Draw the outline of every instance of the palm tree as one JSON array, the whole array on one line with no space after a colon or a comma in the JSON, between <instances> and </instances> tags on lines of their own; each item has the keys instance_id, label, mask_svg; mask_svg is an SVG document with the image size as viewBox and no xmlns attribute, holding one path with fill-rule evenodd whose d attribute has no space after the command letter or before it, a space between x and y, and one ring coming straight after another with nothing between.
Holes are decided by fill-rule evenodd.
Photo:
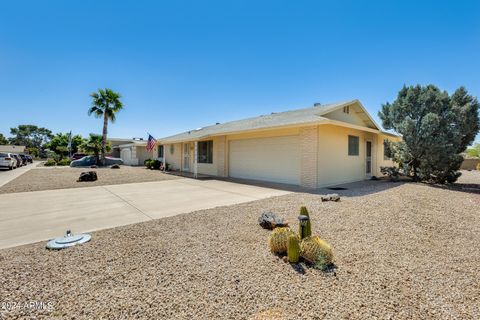
<instances>
[{"instance_id":1,"label":"palm tree","mask_svg":"<svg viewBox=\"0 0 480 320\"><path fill-rule=\"evenodd\" d=\"M95 92L90 95L93 99L92 104L88 111L88 115L93 115L98 118L103 117L103 124L102 141L101 154L102 164L105 165L105 157L107 141L107 129L109 119L113 124L116 119L116 113L123 109L123 104L120 100L121 96L120 94L110 89L106 88L107 89L98 89L98 92Z\"/></svg>"},{"instance_id":2,"label":"palm tree","mask_svg":"<svg viewBox=\"0 0 480 320\"><path fill-rule=\"evenodd\" d=\"M103 142L103 140L102 135L94 134L90 134L88 140L87 140L80 146L81 150L87 153L91 153L94 154L96 160L96 164L99 164L100 160L99 156L101 152L103 149L107 152L111 151L111 147L109 143L107 143L104 147Z\"/></svg>"}]
</instances>

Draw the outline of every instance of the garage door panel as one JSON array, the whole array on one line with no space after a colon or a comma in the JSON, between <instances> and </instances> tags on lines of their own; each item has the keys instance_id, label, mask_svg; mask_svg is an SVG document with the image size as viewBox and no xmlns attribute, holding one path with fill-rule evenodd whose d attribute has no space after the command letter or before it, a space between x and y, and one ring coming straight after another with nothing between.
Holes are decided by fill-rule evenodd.
<instances>
[{"instance_id":1,"label":"garage door panel","mask_svg":"<svg viewBox=\"0 0 480 320\"><path fill-rule=\"evenodd\" d=\"M298 136L286 136L282 137L277 137L235 140L230 141L229 150L229 173L230 177L268 181L293 184L299 184L300 180L300 145Z\"/></svg>"}]
</instances>

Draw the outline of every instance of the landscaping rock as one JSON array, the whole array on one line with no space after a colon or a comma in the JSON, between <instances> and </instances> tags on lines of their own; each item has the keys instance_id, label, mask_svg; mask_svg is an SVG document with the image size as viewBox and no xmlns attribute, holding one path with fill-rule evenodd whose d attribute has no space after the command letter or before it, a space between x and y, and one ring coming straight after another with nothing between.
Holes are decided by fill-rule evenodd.
<instances>
[{"instance_id":1,"label":"landscaping rock","mask_svg":"<svg viewBox=\"0 0 480 320\"><path fill-rule=\"evenodd\" d=\"M109 167L112 169L120 169L120 166L117 164L115 164Z\"/></svg>"},{"instance_id":2,"label":"landscaping rock","mask_svg":"<svg viewBox=\"0 0 480 320\"><path fill-rule=\"evenodd\" d=\"M277 227L286 227L288 226L288 222L284 221L284 219L279 217L275 214L271 212L265 212L258 218L258 222L262 228L271 230Z\"/></svg>"},{"instance_id":3,"label":"landscaping rock","mask_svg":"<svg viewBox=\"0 0 480 320\"><path fill-rule=\"evenodd\" d=\"M333 201L338 202L340 200L340 196L338 194L334 193L332 194L328 194L324 196L321 196L321 198L322 202L327 201Z\"/></svg>"},{"instance_id":4,"label":"landscaping rock","mask_svg":"<svg viewBox=\"0 0 480 320\"><path fill-rule=\"evenodd\" d=\"M79 179L76 181L78 182L82 182L95 181L98 179L95 171L91 171L87 172L83 172L81 173Z\"/></svg>"}]
</instances>

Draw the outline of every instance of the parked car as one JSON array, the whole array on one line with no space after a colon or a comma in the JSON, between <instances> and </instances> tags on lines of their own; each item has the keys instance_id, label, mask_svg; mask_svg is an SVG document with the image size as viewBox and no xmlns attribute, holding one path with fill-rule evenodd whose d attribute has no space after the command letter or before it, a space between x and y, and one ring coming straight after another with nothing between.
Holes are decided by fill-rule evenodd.
<instances>
[{"instance_id":1,"label":"parked car","mask_svg":"<svg viewBox=\"0 0 480 320\"><path fill-rule=\"evenodd\" d=\"M23 162L21 158L16 154L11 154L14 159L16 160L17 164L17 168L22 166L23 164Z\"/></svg>"},{"instance_id":2,"label":"parked car","mask_svg":"<svg viewBox=\"0 0 480 320\"><path fill-rule=\"evenodd\" d=\"M87 154L79 153L74 153L71 157L72 162L73 160L77 160L82 158L86 156L87 156Z\"/></svg>"},{"instance_id":3,"label":"parked car","mask_svg":"<svg viewBox=\"0 0 480 320\"><path fill-rule=\"evenodd\" d=\"M96 163L96 161L95 156L91 155L90 156L86 156L80 159L72 161L70 164L70 167L85 167L93 165L97 164ZM105 160L105 165L109 166L112 165L116 164L123 165L123 160L119 158L106 157Z\"/></svg>"},{"instance_id":4,"label":"parked car","mask_svg":"<svg viewBox=\"0 0 480 320\"><path fill-rule=\"evenodd\" d=\"M0 153L0 167L7 168L10 170L17 168L17 162L15 158L13 157L11 153Z\"/></svg>"},{"instance_id":5,"label":"parked car","mask_svg":"<svg viewBox=\"0 0 480 320\"><path fill-rule=\"evenodd\" d=\"M33 157L29 155L26 155L27 159L27 160L29 163L33 163Z\"/></svg>"},{"instance_id":6,"label":"parked car","mask_svg":"<svg viewBox=\"0 0 480 320\"><path fill-rule=\"evenodd\" d=\"M28 160L26 156L27 155L21 154L19 154L20 159L21 158L23 165L28 165Z\"/></svg>"}]
</instances>

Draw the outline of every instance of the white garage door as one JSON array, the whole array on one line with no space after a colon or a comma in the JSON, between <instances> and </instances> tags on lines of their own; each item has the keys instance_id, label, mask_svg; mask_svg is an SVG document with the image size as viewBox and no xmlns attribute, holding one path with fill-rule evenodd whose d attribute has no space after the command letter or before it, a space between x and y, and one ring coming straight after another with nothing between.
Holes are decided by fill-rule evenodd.
<instances>
[{"instance_id":1,"label":"white garage door","mask_svg":"<svg viewBox=\"0 0 480 320\"><path fill-rule=\"evenodd\" d=\"M131 151L130 148L123 148L121 151L120 155L125 165L132 165Z\"/></svg>"},{"instance_id":2,"label":"white garage door","mask_svg":"<svg viewBox=\"0 0 480 320\"><path fill-rule=\"evenodd\" d=\"M251 139L237 140L230 141L229 148L229 177L269 181L292 184L300 184L300 145L298 136L286 136L282 137L260 138Z\"/></svg>"}]
</instances>

